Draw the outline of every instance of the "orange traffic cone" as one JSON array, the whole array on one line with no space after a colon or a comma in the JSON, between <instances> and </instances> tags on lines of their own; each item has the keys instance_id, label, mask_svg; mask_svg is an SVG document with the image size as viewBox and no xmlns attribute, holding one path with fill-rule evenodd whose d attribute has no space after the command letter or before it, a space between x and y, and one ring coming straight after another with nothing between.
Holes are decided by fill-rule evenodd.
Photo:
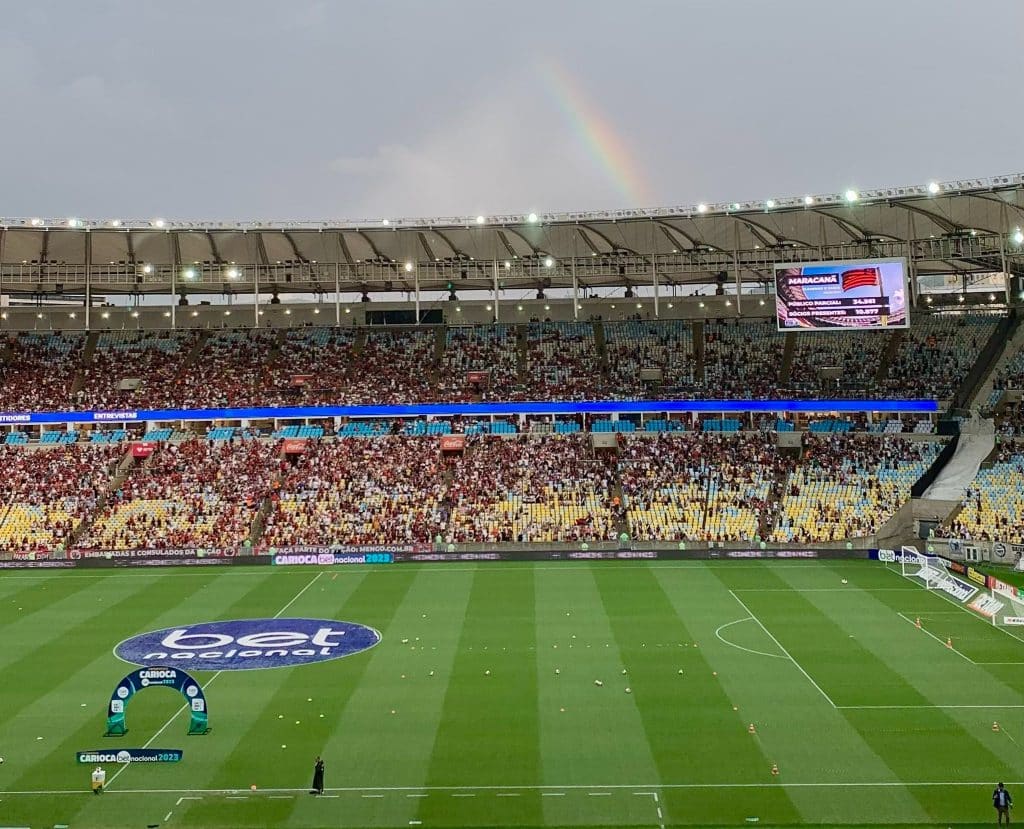
<instances>
[{"instance_id":1,"label":"orange traffic cone","mask_svg":"<svg viewBox=\"0 0 1024 829\"><path fill-rule=\"evenodd\" d=\"M953 644L951 638L952 637L947 637L946 646L947 648L951 649L953 648Z\"/></svg>"},{"instance_id":2,"label":"orange traffic cone","mask_svg":"<svg viewBox=\"0 0 1024 829\"><path fill-rule=\"evenodd\" d=\"M995 732L1001 731L999 725L997 721L994 721L992 725L992 731Z\"/></svg>"},{"instance_id":3,"label":"orange traffic cone","mask_svg":"<svg viewBox=\"0 0 1024 829\"><path fill-rule=\"evenodd\" d=\"M921 621L919 616L915 620L915 627L919 629L921 628Z\"/></svg>"},{"instance_id":4,"label":"orange traffic cone","mask_svg":"<svg viewBox=\"0 0 1024 829\"><path fill-rule=\"evenodd\" d=\"M771 773L773 776L777 776L779 774L779 770L777 764L773 763L771 769Z\"/></svg>"},{"instance_id":5,"label":"orange traffic cone","mask_svg":"<svg viewBox=\"0 0 1024 829\"><path fill-rule=\"evenodd\" d=\"M748 727L748 733L753 734L757 733L756 732L755 726L752 722Z\"/></svg>"}]
</instances>

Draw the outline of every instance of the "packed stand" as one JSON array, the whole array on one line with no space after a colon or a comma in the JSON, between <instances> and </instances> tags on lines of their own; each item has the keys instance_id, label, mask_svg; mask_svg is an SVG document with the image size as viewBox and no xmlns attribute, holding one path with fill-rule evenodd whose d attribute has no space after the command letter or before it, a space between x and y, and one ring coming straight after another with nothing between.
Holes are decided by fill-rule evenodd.
<instances>
[{"instance_id":1,"label":"packed stand","mask_svg":"<svg viewBox=\"0 0 1024 829\"><path fill-rule=\"evenodd\" d=\"M1018 544L1024 543L1024 454L1020 445L1012 444L1001 449L995 463L989 468L981 468L966 491L960 510L948 526L940 529L937 534L943 537L965 540L982 540Z\"/></svg>"},{"instance_id":2,"label":"packed stand","mask_svg":"<svg viewBox=\"0 0 1024 829\"><path fill-rule=\"evenodd\" d=\"M592 323L564 322L532 322L527 325L527 391L514 396L518 399L541 400L576 400L599 399L607 395L605 384L601 379Z\"/></svg>"},{"instance_id":3,"label":"packed stand","mask_svg":"<svg viewBox=\"0 0 1024 829\"><path fill-rule=\"evenodd\" d=\"M342 387L337 390L337 404L397 404L434 401L439 398L434 379L437 335L435 329L409 328L368 328L363 348L355 354Z\"/></svg>"},{"instance_id":4,"label":"packed stand","mask_svg":"<svg viewBox=\"0 0 1024 829\"><path fill-rule=\"evenodd\" d=\"M781 513L771 536L772 541L787 543L833 542L872 535L910 498L911 487L931 465L941 446L936 442L911 441L905 438L879 438L834 434L809 434L805 436L801 460L782 485Z\"/></svg>"},{"instance_id":5,"label":"packed stand","mask_svg":"<svg viewBox=\"0 0 1024 829\"><path fill-rule=\"evenodd\" d=\"M286 329L279 356L265 375L265 392L268 405L331 405L338 402L338 390L345 387L354 357L357 330L351 327L316 327Z\"/></svg>"},{"instance_id":6,"label":"packed stand","mask_svg":"<svg viewBox=\"0 0 1024 829\"><path fill-rule=\"evenodd\" d=\"M681 320L645 321L632 320L623 322L604 322L603 326L609 370L610 387L614 396L627 399L641 399L649 396L648 387L641 377L642 369L661 369L660 396L671 395L676 389L691 387L694 376L694 360L691 322Z\"/></svg>"},{"instance_id":7,"label":"packed stand","mask_svg":"<svg viewBox=\"0 0 1024 829\"><path fill-rule=\"evenodd\" d=\"M111 410L125 407L158 408L157 404L172 386L175 378L184 365L185 360L198 341L199 332L178 332L168 331L138 332L104 332L99 334L91 362L82 368L84 383L82 389L76 396L76 401L82 408ZM130 381L139 381L138 388Z\"/></svg>"},{"instance_id":8,"label":"packed stand","mask_svg":"<svg viewBox=\"0 0 1024 829\"><path fill-rule=\"evenodd\" d=\"M214 442L193 438L187 441L164 445L146 460L138 459L119 489L112 494L78 545L84 549L161 549L181 547L217 548L238 546L249 538L256 513L264 499L271 493L280 462L278 443L258 440Z\"/></svg>"},{"instance_id":9,"label":"packed stand","mask_svg":"<svg viewBox=\"0 0 1024 829\"><path fill-rule=\"evenodd\" d=\"M41 333L27 332L6 338L7 357L0 361L0 411L13 412L66 410L71 407L71 392L80 363L86 339L84 334L52 332Z\"/></svg>"},{"instance_id":10,"label":"packed stand","mask_svg":"<svg viewBox=\"0 0 1024 829\"><path fill-rule=\"evenodd\" d=\"M210 335L196 359L184 367L171 384L148 394L155 408L211 408L261 405L265 399L262 387L270 356L278 344L279 332L270 330L239 330L217 331Z\"/></svg>"},{"instance_id":11,"label":"packed stand","mask_svg":"<svg viewBox=\"0 0 1024 829\"><path fill-rule=\"evenodd\" d=\"M557 542L606 540L616 537L618 508L614 494L614 458L593 458L587 434L538 437L522 436L515 438L490 437L471 438L463 455L453 461L449 494L450 516L446 538L450 542Z\"/></svg>"},{"instance_id":12,"label":"packed stand","mask_svg":"<svg viewBox=\"0 0 1024 829\"><path fill-rule=\"evenodd\" d=\"M704 324L703 385L692 390L690 397L708 396L721 399L750 398L769 398L777 396L777 380L782 363L785 337L777 329L773 320L708 321Z\"/></svg>"},{"instance_id":13,"label":"packed stand","mask_svg":"<svg viewBox=\"0 0 1024 829\"><path fill-rule=\"evenodd\" d=\"M36 450L24 448L0 446L0 462L4 470L3 487L4 504L0 513L0 552L10 554L47 553L66 543L74 530L91 513L99 497L106 492L117 463L124 455L124 450L114 446L86 444L71 444Z\"/></svg>"},{"instance_id":14,"label":"packed stand","mask_svg":"<svg viewBox=\"0 0 1024 829\"><path fill-rule=\"evenodd\" d=\"M491 326L448 326L446 334L446 347L440 371L441 389L444 398L450 400L466 400L478 395L483 399L508 399L519 382L519 349L516 327L511 325L497 324ZM488 372L487 382L479 385L471 383L468 378L469 372Z\"/></svg>"},{"instance_id":15,"label":"packed stand","mask_svg":"<svg viewBox=\"0 0 1024 829\"><path fill-rule=\"evenodd\" d=\"M403 544L432 542L444 525L443 501L445 489L444 469L436 440L398 436L343 438L307 442L305 452L284 472L279 489L274 493L261 544L265 548L327 544Z\"/></svg>"},{"instance_id":16,"label":"packed stand","mask_svg":"<svg viewBox=\"0 0 1024 829\"><path fill-rule=\"evenodd\" d=\"M884 353L891 340L892 332L831 332L813 333L797 331L791 333L795 340L787 388L780 391L783 395L839 397L846 396L863 397L873 385L882 363Z\"/></svg>"},{"instance_id":17,"label":"packed stand","mask_svg":"<svg viewBox=\"0 0 1024 829\"><path fill-rule=\"evenodd\" d=\"M636 539L725 542L753 540L772 516L771 488L775 475L786 468L786 460L777 452L773 435L755 432L730 434L714 433L663 433L655 437L633 437L622 443L619 462L620 477L626 512L633 535Z\"/></svg>"},{"instance_id":18,"label":"packed stand","mask_svg":"<svg viewBox=\"0 0 1024 829\"><path fill-rule=\"evenodd\" d=\"M934 315L918 317L906 332L897 354L889 367L884 385L878 396L894 396L951 399L975 364L982 350L998 325L1000 318L994 315L977 315L951 316Z\"/></svg>"}]
</instances>

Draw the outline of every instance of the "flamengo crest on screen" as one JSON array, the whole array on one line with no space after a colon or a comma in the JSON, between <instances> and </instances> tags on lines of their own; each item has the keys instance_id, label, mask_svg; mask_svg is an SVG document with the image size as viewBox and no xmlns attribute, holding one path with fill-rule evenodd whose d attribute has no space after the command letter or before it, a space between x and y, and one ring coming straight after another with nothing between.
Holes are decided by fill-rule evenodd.
<instances>
[{"instance_id":1,"label":"flamengo crest on screen","mask_svg":"<svg viewBox=\"0 0 1024 829\"><path fill-rule=\"evenodd\" d=\"M161 664L178 664L191 670L209 670L216 671L279 668L333 660L369 649L381 640L381 634L372 628L355 623L332 620L296 618L268 619L264 618L209 622L178 626L138 635L125 640L115 647L115 655L123 661L138 665Z\"/></svg>"}]
</instances>

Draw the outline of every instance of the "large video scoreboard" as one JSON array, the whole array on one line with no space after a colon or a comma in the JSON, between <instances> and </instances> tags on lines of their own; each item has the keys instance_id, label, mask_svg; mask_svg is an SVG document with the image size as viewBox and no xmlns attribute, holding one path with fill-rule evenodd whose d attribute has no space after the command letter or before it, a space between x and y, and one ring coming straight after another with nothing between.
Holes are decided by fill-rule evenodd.
<instances>
[{"instance_id":1,"label":"large video scoreboard","mask_svg":"<svg viewBox=\"0 0 1024 829\"><path fill-rule=\"evenodd\" d=\"M777 323L779 330L873 330L909 327L906 260L901 258L786 264L775 265L776 309Z\"/></svg>"}]
</instances>

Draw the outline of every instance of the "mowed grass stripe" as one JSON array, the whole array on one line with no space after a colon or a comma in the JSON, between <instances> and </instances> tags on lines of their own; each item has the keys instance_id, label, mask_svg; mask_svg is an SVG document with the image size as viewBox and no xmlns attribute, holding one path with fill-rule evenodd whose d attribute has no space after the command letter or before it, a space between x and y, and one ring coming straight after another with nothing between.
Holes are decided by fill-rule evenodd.
<instances>
[{"instance_id":1,"label":"mowed grass stripe","mask_svg":"<svg viewBox=\"0 0 1024 829\"><path fill-rule=\"evenodd\" d=\"M634 698L622 691L632 680L621 674L624 662L589 566L584 574L569 570L538 572L536 580L537 694L542 771L541 782L547 785L589 785L658 780L659 776ZM586 792L577 792L571 797L541 797L546 824L555 825L650 822L655 810L649 798L627 797L588 797ZM595 686L595 679L604 682L602 687Z\"/></svg>"},{"instance_id":2,"label":"mowed grass stripe","mask_svg":"<svg viewBox=\"0 0 1024 829\"><path fill-rule=\"evenodd\" d=\"M383 642L371 652L362 678L343 702L321 750L327 764L328 786L413 786L426 784L452 669L473 584L473 573L465 571L432 572L417 568L414 579L387 626L382 628ZM420 807L416 799L398 795L381 798L346 798L342 823L349 826L407 825ZM289 824L306 826L319 825L330 812L330 803L307 797L295 802Z\"/></svg>"},{"instance_id":3,"label":"mowed grass stripe","mask_svg":"<svg viewBox=\"0 0 1024 829\"><path fill-rule=\"evenodd\" d=\"M43 612L48 619L50 609L63 598L69 597L99 582L101 578L89 579L60 579L55 572L51 577L38 580L24 580L0 576L0 630L20 623L37 624L36 614Z\"/></svg>"},{"instance_id":4,"label":"mowed grass stripe","mask_svg":"<svg viewBox=\"0 0 1024 829\"><path fill-rule=\"evenodd\" d=\"M841 782L851 780L891 781L900 779L838 710L834 709L787 658L778 659L740 650L738 645L766 653L782 653L770 637L754 620L739 621L748 615L736 601L724 579L728 571L708 568L705 572L682 577L669 573L658 574L678 613L700 638L701 648L737 708L741 727L755 723L757 741L766 757L781 768L777 782ZM828 792L828 797L813 789L791 788L787 792L806 822L856 823L866 819L864 792L839 788ZM896 822L927 821L928 815L904 788L886 788L872 791L871 807ZM766 565L756 583L762 587L781 588L774 565ZM720 631L721 639L715 634L722 625L737 621ZM806 582L807 572L799 573Z\"/></svg>"},{"instance_id":5,"label":"mowed grass stripe","mask_svg":"<svg viewBox=\"0 0 1024 829\"><path fill-rule=\"evenodd\" d=\"M540 752L538 731L535 614L536 594L534 568L499 572L490 570L486 564L476 570L434 746L427 783L431 785L536 785L540 777ZM419 800L418 818L424 826L503 825L535 826L544 824L540 797L501 798L458 798L433 796Z\"/></svg>"},{"instance_id":6,"label":"mowed grass stripe","mask_svg":"<svg viewBox=\"0 0 1024 829\"><path fill-rule=\"evenodd\" d=\"M929 700L876 653L866 647L845 628L814 604L815 597L835 594L789 592L759 593L753 591L742 594L747 605L812 677L833 696L837 704L859 704L856 700L865 699L868 704L881 698L899 704L930 706ZM991 776L995 779L1011 777L1016 773L943 710L927 707L917 711L872 711L840 709L844 717L901 781L956 779L969 775ZM949 798L940 793L908 789L932 820L949 820L950 810L959 796ZM859 625L889 625L888 613L867 618L871 606L843 619L854 630ZM785 573L772 573L768 577L785 584ZM872 641L874 647L884 647L880 641ZM872 810L867 810L864 819L869 820ZM836 761L846 764L840 754ZM867 600L870 594L860 593Z\"/></svg>"},{"instance_id":7,"label":"mowed grass stripe","mask_svg":"<svg viewBox=\"0 0 1024 829\"><path fill-rule=\"evenodd\" d=\"M626 666L647 741L663 782L712 783L728 780L762 781L768 778L770 762L740 722L731 702L700 647L693 647L693 638L651 568L639 567L626 577L594 566L596 583ZM752 813L767 822L791 823L800 820L800 814L783 789L760 791L757 796L713 789L672 799L667 814L669 818L694 823L741 822ZM747 812L755 800L759 811Z\"/></svg>"},{"instance_id":8,"label":"mowed grass stripe","mask_svg":"<svg viewBox=\"0 0 1024 829\"><path fill-rule=\"evenodd\" d=\"M234 598L238 607L246 607L253 591L265 581L237 580L214 588L218 580L213 573L198 574L195 579L166 578L155 572L149 580L103 579L108 589L127 595L119 610L82 621L82 630L74 629L65 645L66 653L85 662L80 670L64 674L7 728L25 749L27 770L12 788L23 790L84 786L83 769L74 763L73 752L82 749L142 745L182 704L181 696L162 688L134 698L128 710L129 735L115 740L104 738L107 699L119 679L133 668L112 655L113 645L129 636L179 623L217 618ZM9 800L11 811L25 811L28 824L57 817L69 820L83 807L88 811L89 800L73 804L60 803L61 815L53 815L54 805L31 797ZM183 764L162 780L172 786L189 777L189 767ZM188 747L183 738L183 730L169 733L164 747ZM55 672L67 667L69 659L61 663L29 669ZM36 741L32 730L54 735L52 740ZM125 778L142 770L139 766L125 772ZM34 749L47 752L33 758ZM51 658L48 652L41 653L40 659ZM156 774L158 765L146 769ZM78 701L87 702L82 709Z\"/></svg>"},{"instance_id":9,"label":"mowed grass stripe","mask_svg":"<svg viewBox=\"0 0 1024 829\"><path fill-rule=\"evenodd\" d=\"M224 674L217 681L227 680L220 693L229 693L244 715L232 728L232 739L218 747L209 781L212 788L240 789L244 794L251 783L263 788L308 786L311 781L313 762L333 734L346 701L362 681L367 666L381 644L369 650L327 662L270 670ZM392 580L371 572L360 575L341 570L326 574L286 610L284 617L322 618L352 622L386 630L393 614L401 604L416 574L410 572ZM294 801L261 799L258 804L210 799L192 803L186 814L187 820L202 826L288 825ZM345 756L325 758L337 774L346 761Z\"/></svg>"},{"instance_id":10,"label":"mowed grass stripe","mask_svg":"<svg viewBox=\"0 0 1024 829\"><path fill-rule=\"evenodd\" d=\"M31 586L19 591L8 606L13 613L0 614L0 629L4 637L4 647L0 649L0 675L14 667L27 655L37 653L41 647L56 639L66 640L68 633L89 620L109 618L110 606L123 596L152 584L160 577L154 573L149 580L140 580L128 590L120 590L116 584L105 578L65 580L57 576L42 582L24 582Z\"/></svg>"}]
</instances>

